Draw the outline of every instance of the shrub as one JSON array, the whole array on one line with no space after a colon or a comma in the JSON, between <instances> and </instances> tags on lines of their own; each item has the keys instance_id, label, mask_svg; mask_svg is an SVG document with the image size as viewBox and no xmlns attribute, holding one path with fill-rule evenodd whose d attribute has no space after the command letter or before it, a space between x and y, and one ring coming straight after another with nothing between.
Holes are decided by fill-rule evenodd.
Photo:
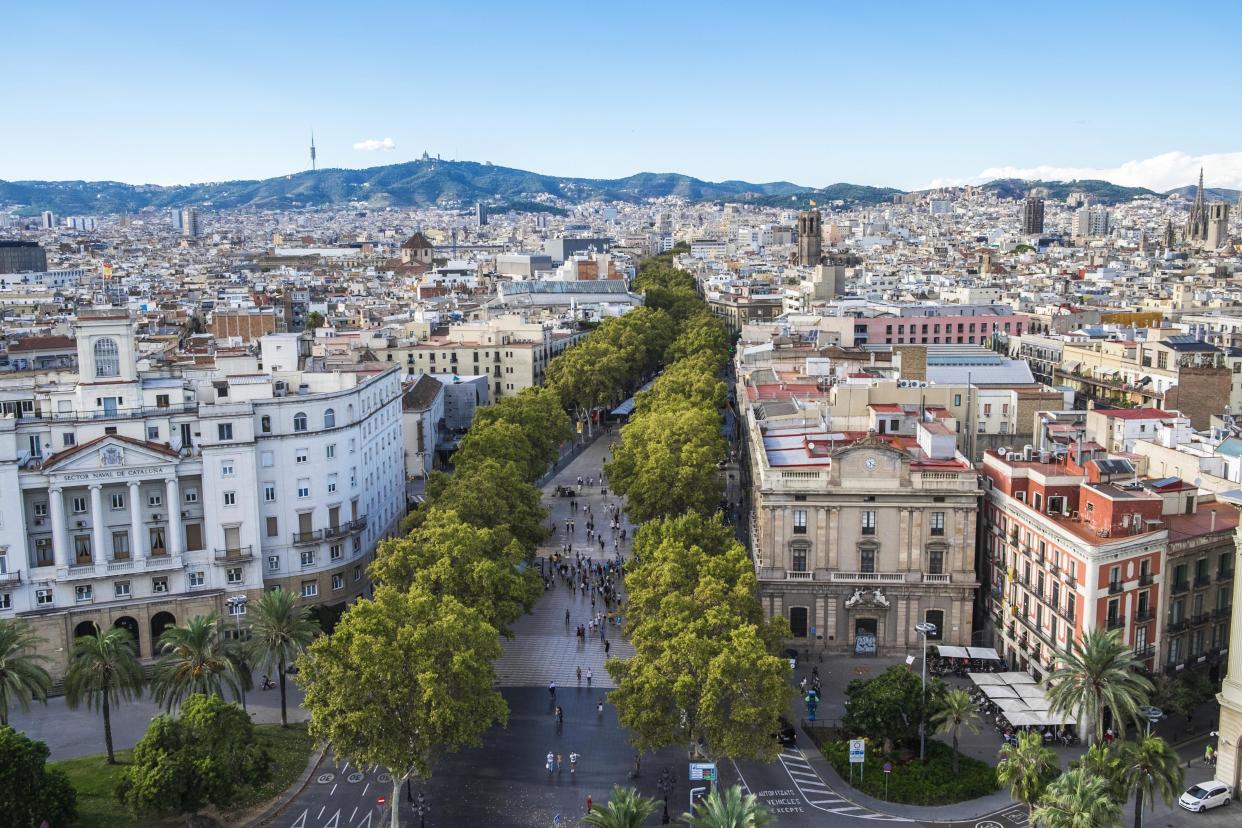
<instances>
[{"instance_id":1,"label":"shrub","mask_svg":"<svg viewBox=\"0 0 1242 828\"><path fill-rule=\"evenodd\" d=\"M965 756L960 757L960 770L956 776L952 771L952 750L947 744L933 740L926 743L927 762L923 763L903 752L895 756L884 756L874 742L869 742L863 774L856 765L853 772L853 787L874 798L899 803L921 805L940 805L956 803L982 797L998 789L995 768L981 761ZM821 751L843 779L850 780L849 741L825 741L820 746ZM893 763L886 797L883 765L887 760Z\"/></svg>"}]
</instances>

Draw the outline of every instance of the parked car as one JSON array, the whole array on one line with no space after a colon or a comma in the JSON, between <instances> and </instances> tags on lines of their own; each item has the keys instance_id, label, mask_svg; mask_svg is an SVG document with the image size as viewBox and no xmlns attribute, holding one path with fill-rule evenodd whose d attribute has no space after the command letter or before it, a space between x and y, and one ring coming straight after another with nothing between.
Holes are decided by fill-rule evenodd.
<instances>
[{"instance_id":1,"label":"parked car","mask_svg":"<svg viewBox=\"0 0 1242 828\"><path fill-rule=\"evenodd\" d=\"M780 745L785 746L791 746L796 744L796 730L786 718L780 716L777 736L777 740Z\"/></svg>"},{"instance_id":2,"label":"parked car","mask_svg":"<svg viewBox=\"0 0 1242 828\"><path fill-rule=\"evenodd\" d=\"M1179 799L1179 805L1184 809L1195 812L1202 812L1208 809L1223 805L1228 806L1231 801L1231 791L1229 786L1220 782L1206 781L1190 787Z\"/></svg>"}]
</instances>

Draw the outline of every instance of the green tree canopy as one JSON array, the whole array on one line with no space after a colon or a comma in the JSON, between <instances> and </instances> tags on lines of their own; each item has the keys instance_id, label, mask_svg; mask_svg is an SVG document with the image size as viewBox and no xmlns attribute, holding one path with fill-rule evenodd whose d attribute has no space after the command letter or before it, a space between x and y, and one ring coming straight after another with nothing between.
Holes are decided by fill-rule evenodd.
<instances>
[{"instance_id":1,"label":"green tree canopy","mask_svg":"<svg viewBox=\"0 0 1242 828\"><path fill-rule=\"evenodd\" d=\"M0 810L4 824L24 828L38 826L45 820L56 828L75 823L77 815L76 793L64 771L46 766L49 750L43 742L34 741L6 725L0 725L0 802Z\"/></svg>"},{"instance_id":2,"label":"green tree canopy","mask_svg":"<svg viewBox=\"0 0 1242 828\"><path fill-rule=\"evenodd\" d=\"M693 813L684 813L681 818L688 828L760 828L774 821L757 797L751 793L743 793L740 786L734 785L724 790L714 789L705 799L695 806Z\"/></svg>"},{"instance_id":3,"label":"green tree canopy","mask_svg":"<svg viewBox=\"0 0 1242 828\"><path fill-rule=\"evenodd\" d=\"M166 714L155 717L134 749L132 763L117 786L117 797L136 815L193 813L209 805L224 809L236 803L245 792L264 783L270 778L272 759L265 748L257 742L253 724L247 714L237 705L212 694L194 693L184 699L178 718Z\"/></svg>"},{"instance_id":4,"label":"green tree canopy","mask_svg":"<svg viewBox=\"0 0 1242 828\"><path fill-rule=\"evenodd\" d=\"M996 768L998 783L1008 787L1012 799L1027 805L1029 815L1049 782L1059 774L1058 756L1052 749L1045 746L1039 733L1027 731L1017 734L1017 745L1006 743L1000 749L1001 759Z\"/></svg>"},{"instance_id":5,"label":"green tree canopy","mask_svg":"<svg viewBox=\"0 0 1242 828\"><path fill-rule=\"evenodd\" d=\"M640 523L660 517L694 511L709 515L717 511L723 494L723 484L717 464L726 455L727 447L721 432L721 419L716 411L704 408L687 407L679 409L652 409L637 415L622 429L622 440L605 469L613 489L627 497L627 510L631 519Z\"/></svg>"},{"instance_id":6,"label":"green tree canopy","mask_svg":"<svg viewBox=\"0 0 1242 828\"><path fill-rule=\"evenodd\" d=\"M1051 712L1074 715L1078 719L1080 731L1089 735L1097 742L1103 739L1104 711L1110 711L1116 730L1123 735L1127 720L1140 728L1138 709L1147 703L1152 689L1151 682L1138 672L1139 663L1130 647L1122 641L1118 631L1093 630L1085 634L1081 644L1076 643L1060 655L1060 665L1044 679Z\"/></svg>"},{"instance_id":7,"label":"green tree canopy","mask_svg":"<svg viewBox=\"0 0 1242 828\"><path fill-rule=\"evenodd\" d=\"M594 803L582 822L591 828L642 828L646 821L659 807L656 800L642 795L633 787L624 788L614 785L610 793L607 803Z\"/></svg>"},{"instance_id":8,"label":"green tree canopy","mask_svg":"<svg viewBox=\"0 0 1242 828\"><path fill-rule=\"evenodd\" d=\"M960 730L964 727L972 733L979 733L979 716L974 703L966 691L959 688L949 689L941 696L939 704L931 715L931 725L936 733L951 733L953 753L953 774L958 774L960 766L960 757L958 751Z\"/></svg>"},{"instance_id":9,"label":"green tree canopy","mask_svg":"<svg viewBox=\"0 0 1242 828\"><path fill-rule=\"evenodd\" d=\"M530 443L526 441L521 426L508 421L500 420L488 423L472 426L461 440L458 448L452 456L455 471L468 472L476 466L488 462L511 464L517 474L526 480L535 480L542 472L543 464Z\"/></svg>"},{"instance_id":10,"label":"green tree canopy","mask_svg":"<svg viewBox=\"0 0 1242 828\"><path fill-rule=\"evenodd\" d=\"M248 614L250 638L246 645L251 662L263 669L277 674L280 694L282 726L287 726L287 685L286 670L309 645L320 630L318 622L312 618L309 607L301 604L293 593L278 587L267 591L252 605Z\"/></svg>"},{"instance_id":11,"label":"green tree canopy","mask_svg":"<svg viewBox=\"0 0 1242 828\"><path fill-rule=\"evenodd\" d=\"M40 639L26 621L19 619L0 619L0 726L7 725L11 706L15 704L25 712L32 701L46 702L47 695L52 679L42 665L47 659L35 652Z\"/></svg>"},{"instance_id":12,"label":"green tree canopy","mask_svg":"<svg viewBox=\"0 0 1242 828\"><path fill-rule=\"evenodd\" d=\"M141 696L144 684L143 671L138 658L136 645L129 631L116 626L104 631L96 624L94 633L78 637L74 642L64 686L66 701L70 708L76 708L84 702L89 708L100 710L103 720L107 764L116 764L111 727L111 709L113 705Z\"/></svg>"},{"instance_id":13,"label":"green tree canopy","mask_svg":"<svg viewBox=\"0 0 1242 828\"><path fill-rule=\"evenodd\" d=\"M168 627L159 638L158 649L161 655L156 665L152 688L155 701L170 711L192 694L214 694L222 696L227 688L239 695L244 683L244 660L239 649L228 644L223 638L219 616L214 612L207 615L191 618L185 625Z\"/></svg>"},{"instance_id":14,"label":"green tree canopy","mask_svg":"<svg viewBox=\"0 0 1242 828\"><path fill-rule=\"evenodd\" d=\"M843 722L846 728L882 740L884 753L890 753L895 744L910 744L918 740L920 723L930 719L930 713L939 708L945 685L936 678L927 683L925 704L921 678L903 665L894 665L874 678L852 680L847 687L846 713Z\"/></svg>"},{"instance_id":15,"label":"green tree canopy","mask_svg":"<svg viewBox=\"0 0 1242 828\"><path fill-rule=\"evenodd\" d=\"M666 356L670 361L688 359L693 357L710 360L715 372L720 372L728 356L729 342L726 332L718 319L707 310L700 310L685 321L676 339L671 344Z\"/></svg>"},{"instance_id":16,"label":"green tree canopy","mask_svg":"<svg viewBox=\"0 0 1242 828\"><path fill-rule=\"evenodd\" d=\"M1122 802L1132 794L1135 798L1135 828L1142 828L1144 806L1154 807L1156 796L1160 797L1168 807L1172 807L1184 784L1183 774L1177 752L1162 738L1153 735L1144 737L1137 741L1120 743L1118 773L1124 796Z\"/></svg>"},{"instance_id":17,"label":"green tree canopy","mask_svg":"<svg viewBox=\"0 0 1242 828\"><path fill-rule=\"evenodd\" d=\"M531 451L532 467L527 469L531 480L538 478L558 457L560 445L573 436L572 424L565 412L559 396L554 390L546 387L526 388L515 396L501 398L494 404L477 410L472 427L485 427L494 422L508 422L519 427Z\"/></svg>"},{"instance_id":18,"label":"green tree canopy","mask_svg":"<svg viewBox=\"0 0 1242 828\"><path fill-rule=\"evenodd\" d=\"M1071 769L1049 783L1031 817L1031 824L1037 828L1121 828L1121 806L1108 795L1108 784L1105 779L1092 775L1081 769Z\"/></svg>"},{"instance_id":19,"label":"green tree canopy","mask_svg":"<svg viewBox=\"0 0 1242 828\"><path fill-rule=\"evenodd\" d=\"M438 757L468 745L477 745L494 722L507 723L508 707L493 686L493 663L500 653L497 631L481 614L450 595L434 595L420 585L404 591L381 585L373 599L358 601L345 613L333 634L319 638L299 660L298 682L306 689L304 705L311 715L310 733L332 745L337 754L365 767L377 764L390 770L393 779L392 802L399 801L402 786L410 775L429 776ZM397 828L398 809L393 809L392 827Z\"/></svg>"},{"instance_id":20,"label":"green tree canopy","mask_svg":"<svg viewBox=\"0 0 1242 828\"><path fill-rule=\"evenodd\" d=\"M544 523L548 514L542 505L540 492L520 475L513 464L483 459L451 475L433 473L429 479L426 491L427 503L412 513L409 529L420 527L434 511L451 509L466 523L481 528L506 528L530 556L549 535Z\"/></svg>"},{"instance_id":21,"label":"green tree canopy","mask_svg":"<svg viewBox=\"0 0 1242 828\"><path fill-rule=\"evenodd\" d=\"M681 359L667 366L649 390L638 395L635 408L639 411L670 405L683 400L693 406L714 409L723 407L727 400L727 383L720 377L716 361L710 354L702 353Z\"/></svg>"}]
</instances>

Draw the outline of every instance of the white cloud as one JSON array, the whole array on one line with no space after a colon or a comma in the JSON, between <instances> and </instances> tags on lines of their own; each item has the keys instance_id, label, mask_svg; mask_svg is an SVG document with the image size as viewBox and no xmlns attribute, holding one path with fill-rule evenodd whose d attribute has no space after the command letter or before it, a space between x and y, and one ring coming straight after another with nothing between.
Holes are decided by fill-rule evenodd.
<instances>
[{"instance_id":1,"label":"white cloud","mask_svg":"<svg viewBox=\"0 0 1242 828\"><path fill-rule=\"evenodd\" d=\"M382 139L369 139L353 144L353 149L363 151L390 151L395 149L396 145L392 138L386 137Z\"/></svg>"},{"instance_id":2,"label":"white cloud","mask_svg":"<svg viewBox=\"0 0 1242 828\"><path fill-rule=\"evenodd\" d=\"M1200 168L1204 169L1206 186L1242 189L1242 152L1190 155L1177 150L1150 158L1125 162L1115 167L1101 168L1043 165L1032 167L1003 166L985 169L975 176L961 179L938 179L930 183L932 187L977 184L1000 178L1011 178L1049 180L1100 179L1124 186L1139 186L1162 192L1197 182Z\"/></svg>"}]
</instances>

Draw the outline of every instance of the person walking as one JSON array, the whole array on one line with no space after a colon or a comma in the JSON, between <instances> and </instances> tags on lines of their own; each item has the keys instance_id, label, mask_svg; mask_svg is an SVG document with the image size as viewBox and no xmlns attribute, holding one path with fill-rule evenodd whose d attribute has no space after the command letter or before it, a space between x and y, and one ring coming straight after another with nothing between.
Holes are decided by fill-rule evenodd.
<instances>
[{"instance_id":1,"label":"person walking","mask_svg":"<svg viewBox=\"0 0 1242 828\"><path fill-rule=\"evenodd\" d=\"M549 752L546 757L545 767L550 777L554 769L554 754L551 752Z\"/></svg>"},{"instance_id":2,"label":"person walking","mask_svg":"<svg viewBox=\"0 0 1242 828\"><path fill-rule=\"evenodd\" d=\"M586 673L586 679L588 688L592 687L591 686L593 673L592 675L592 669L588 667Z\"/></svg>"},{"instance_id":3,"label":"person walking","mask_svg":"<svg viewBox=\"0 0 1242 828\"><path fill-rule=\"evenodd\" d=\"M1210 743L1206 745L1204 755L1204 762L1206 766L1215 766L1215 751L1213 746Z\"/></svg>"},{"instance_id":4,"label":"person walking","mask_svg":"<svg viewBox=\"0 0 1242 828\"><path fill-rule=\"evenodd\" d=\"M557 705L555 709L555 713L556 721L558 727L563 725L563 710L561 706Z\"/></svg>"},{"instance_id":5,"label":"person walking","mask_svg":"<svg viewBox=\"0 0 1242 828\"><path fill-rule=\"evenodd\" d=\"M611 642L609 640L605 640L604 645L605 652L606 658L610 651Z\"/></svg>"},{"instance_id":6,"label":"person walking","mask_svg":"<svg viewBox=\"0 0 1242 828\"><path fill-rule=\"evenodd\" d=\"M597 703L597 716L602 716L604 703L602 697Z\"/></svg>"},{"instance_id":7,"label":"person walking","mask_svg":"<svg viewBox=\"0 0 1242 828\"><path fill-rule=\"evenodd\" d=\"M574 775L576 772L576 766L578 761L580 757L576 752L571 752L569 755L569 759L571 771L571 775Z\"/></svg>"},{"instance_id":8,"label":"person walking","mask_svg":"<svg viewBox=\"0 0 1242 828\"><path fill-rule=\"evenodd\" d=\"M564 619L566 628L570 627L570 610L567 608L565 612Z\"/></svg>"},{"instance_id":9,"label":"person walking","mask_svg":"<svg viewBox=\"0 0 1242 828\"><path fill-rule=\"evenodd\" d=\"M548 687L551 699L555 700L556 696L556 683L554 680L549 682L549 686Z\"/></svg>"},{"instance_id":10,"label":"person walking","mask_svg":"<svg viewBox=\"0 0 1242 828\"><path fill-rule=\"evenodd\" d=\"M593 804L592 796L588 794L586 798L586 810L588 814L591 812Z\"/></svg>"},{"instance_id":11,"label":"person walking","mask_svg":"<svg viewBox=\"0 0 1242 828\"><path fill-rule=\"evenodd\" d=\"M555 761L556 771L559 773L562 769L562 757L560 753L555 754Z\"/></svg>"},{"instance_id":12,"label":"person walking","mask_svg":"<svg viewBox=\"0 0 1242 828\"><path fill-rule=\"evenodd\" d=\"M582 680L582 669L580 665L576 669L576 675L578 684L580 685Z\"/></svg>"}]
</instances>

